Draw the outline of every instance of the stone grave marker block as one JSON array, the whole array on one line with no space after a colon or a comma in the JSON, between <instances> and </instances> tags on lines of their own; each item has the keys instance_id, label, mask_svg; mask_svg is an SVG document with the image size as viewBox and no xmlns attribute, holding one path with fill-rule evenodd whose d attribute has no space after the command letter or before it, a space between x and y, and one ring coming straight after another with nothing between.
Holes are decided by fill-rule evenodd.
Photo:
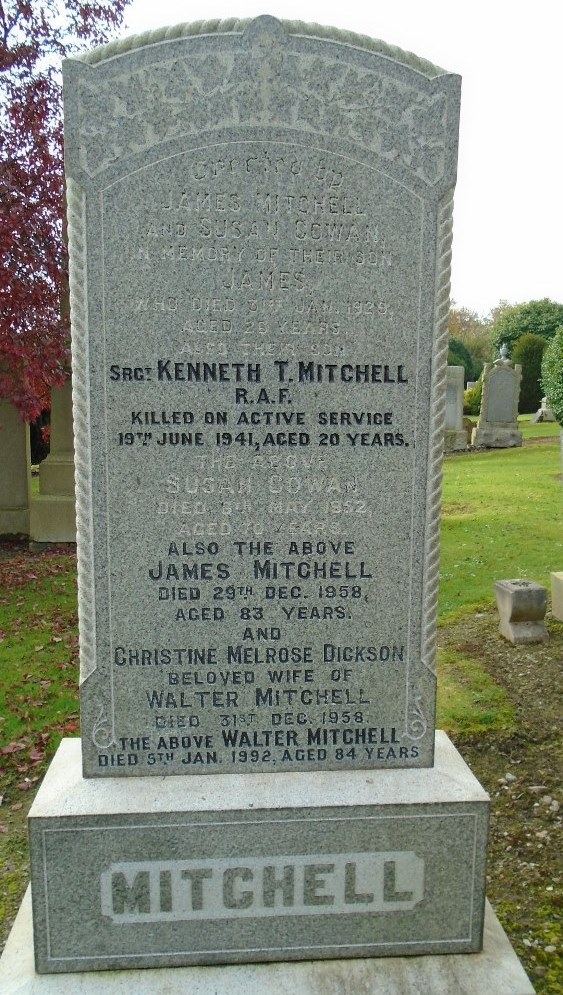
<instances>
[{"instance_id":1,"label":"stone grave marker block","mask_svg":"<svg viewBox=\"0 0 563 995\"><path fill-rule=\"evenodd\" d=\"M547 604L547 591L545 587L535 582L519 579L501 580L495 583L495 595L499 617L499 631L506 639L516 644L536 643L549 640L549 636L544 620Z\"/></svg>"},{"instance_id":2,"label":"stone grave marker block","mask_svg":"<svg viewBox=\"0 0 563 995\"><path fill-rule=\"evenodd\" d=\"M150 42L103 49L65 63L65 115L73 324L84 771L89 776L430 766L433 758L435 691L434 653L452 195L456 166L460 79L412 56L397 57L386 45L305 26L295 31L268 16L203 35L188 27Z\"/></svg>"},{"instance_id":3,"label":"stone grave marker block","mask_svg":"<svg viewBox=\"0 0 563 995\"><path fill-rule=\"evenodd\" d=\"M460 366L447 366L445 431L444 452L453 452L467 449L467 434L463 425L464 368Z\"/></svg>"}]
</instances>

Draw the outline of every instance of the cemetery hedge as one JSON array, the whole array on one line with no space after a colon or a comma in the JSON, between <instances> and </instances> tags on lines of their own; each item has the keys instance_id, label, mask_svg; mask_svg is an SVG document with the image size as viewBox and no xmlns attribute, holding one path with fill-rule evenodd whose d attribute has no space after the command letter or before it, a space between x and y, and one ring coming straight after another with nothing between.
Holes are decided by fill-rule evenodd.
<instances>
[{"instance_id":1,"label":"cemetery hedge","mask_svg":"<svg viewBox=\"0 0 563 995\"><path fill-rule=\"evenodd\" d=\"M541 381L543 389L555 416L560 425L563 426L563 324L557 330L553 339L547 346L543 356L541 375Z\"/></svg>"},{"instance_id":2,"label":"cemetery hedge","mask_svg":"<svg viewBox=\"0 0 563 995\"><path fill-rule=\"evenodd\" d=\"M492 584L501 577L526 576L548 586L550 571L563 568L563 553L558 448L556 438L542 438L545 428L557 432L558 425L529 425L526 431L535 435L522 449L484 452L448 457L445 462L442 543L442 574L440 595L438 725L448 731L492 799L488 894L539 994L563 993L563 972L555 954L558 901L557 833L560 829L558 768L559 664L563 654L563 624L548 616L550 643L515 648L499 636ZM79 734L75 556L71 549L59 547L36 555L24 546L0 545L0 651L3 675L0 704L0 932L4 940L28 879L28 856L25 819L29 804L61 737Z\"/></svg>"},{"instance_id":3,"label":"cemetery hedge","mask_svg":"<svg viewBox=\"0 0 563 995\"><path fill-rule=\"evenodd\" d=\"M541 336L531 333L526 333L516 341L511 358L515 364L520 364L522 368L522 376L518 409L520 413L533 413L540 408L543 394L540 380L543 354L547 344L547 340Z\"/></svg>"}]
</instances>

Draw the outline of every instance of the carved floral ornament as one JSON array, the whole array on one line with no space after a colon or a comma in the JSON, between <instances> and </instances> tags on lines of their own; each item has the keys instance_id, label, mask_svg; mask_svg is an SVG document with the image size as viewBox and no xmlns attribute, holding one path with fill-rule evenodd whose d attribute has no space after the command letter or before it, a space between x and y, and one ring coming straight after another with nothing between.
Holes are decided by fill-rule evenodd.
<instances>
[{"instance_id":1,"label":"carved floral ornament","mask_svg":"<svg viewBox=\"0 0 563 995\"><path fill-rule=\"evenodd\" d=\"M445 136L447 103L444 95L424 93L384 73L337 60L292 51L288 46L258 44L232 52L196 54L164 61L101 81L94 66L84 71L79 82L81 150L81 166L93 177L124 156L139 153L181 136L241 126L295 128L309 135L319 134L362 145L387 160L410 170L430 187L441 179L445 166Z\"/></svg>"}]
</instances>

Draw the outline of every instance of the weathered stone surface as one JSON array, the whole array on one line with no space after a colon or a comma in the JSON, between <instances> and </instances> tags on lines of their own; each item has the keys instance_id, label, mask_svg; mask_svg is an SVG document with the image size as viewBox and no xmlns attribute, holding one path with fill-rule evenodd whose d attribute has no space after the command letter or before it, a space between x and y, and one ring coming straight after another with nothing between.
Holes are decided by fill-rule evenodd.
<instances>
[{"instance_id":1,"label":"weathered stone surface","mask_svg":"<svg viewBox=\"0 0 563 995\"><path fill-rule=\"evenodd\" d=\"M272 991L282 995L316 995L320 992L336 991L341 995L356 995L364 991L374 995L428 995L487 995L533 995L534 991L489 903L485 905L484 945L481 953L388 958L194 967L166 970L151 969L116 972L40 975L35 973L32 954L33 943L30 896L28 891L0 962L0 989L4 995L86 995L184 995L188 992L196 992L200 995L243 995Z\"/></svg>"},{"instance_id":2,"label":"weathered stone surface","mask_svg":"<svg viewBox=\"0 0 563 995\"><path fill-rule=\"evenodd\" d=\"M467 437L463 422L464 367L456 366L447 366L445 431L444 452L451 452L460 451L467 449Z\"/></svg>"},{"instance_id":3,"label":"weathered stone surface","mask_svg":"<svg viewBox=\"0 0 563 995\"><path fill-rule=\"evenodd\" d=\"M552 615L563 622L563 571L551 573Z\"/></svg>"},{"instance_id":4,"label":"weathered stone surface","mask_svg":"<svg viewBox=\"0 0 563 995\"><path fill-rule=\"evenodd\" d=\"M160 737L200 734L206 771L429 766L432 762L435 688L434 657L451 213L457 146L459 78L378 43L307 25L286 25L266 17L200 35L193 26L112 47L66 64L66 129L77 452L84 769L87 775L200 773L179 750L158 748Z\"/></svg>"},{"instance_id":5,"label":"weathered stone surface","mask_svg":"<svg viewBox=\"0 0 563 995\"><path fill-rule=\"evenodd\" d=\"M544 621L547 603L547 593L546 588L534 582L521 579L502 580L495 583L495 594L499 616L499 632L513 643L530 643L546 641L549 637Z\"/></svg>"},{"instance_id":6,"label":"weathered stone surface","mask_svg":"<svg viewBox=\"0 0 563 995\"><path fill-rule=\"evenodd\" d=\"M16 409L7 401L0 399L0 535L29 534L29 505L31 486L31 471L29 425L23 423Z\"/></svg>"},{"instance_id":7,"label":"weathered stone surface","mask_svg":"<svg viewBox=\"0 0 563 995\"><path fill-rule=\"evenodd\" d=\"M522 445L522 435L517 425L519 395L522 371L521 366L513 364L507 356L506 346L501 348L501 357L493 363L486 363L483 372L483 388L480 415L472 436L473 447L498 448L518 447Z\"/></svg>"},{"instance_id":8,"label":"weathered stone surface","mask_svg":"<svg viewBox=\"0 0 563 995\"><path fill-rule=\"evenodd\" d=\"M79 740L64 740L32 806L29 818L36 959L39 972L173 965L478 951L482 943L488 798L444 733L437 733L435 767L426 770L314 772L282 775L223 775L193 778L187 791L178 777L91 780L81 778Z\"/></svg>"}]
</instances>

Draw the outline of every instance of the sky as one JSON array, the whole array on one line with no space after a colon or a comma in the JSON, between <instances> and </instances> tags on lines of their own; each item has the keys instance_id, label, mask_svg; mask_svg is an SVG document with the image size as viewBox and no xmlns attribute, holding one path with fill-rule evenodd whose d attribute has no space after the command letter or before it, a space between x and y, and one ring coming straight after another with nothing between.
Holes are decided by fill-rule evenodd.
<instances>
[{"instance_id":1,"label":"sky","mask_svg":"<svg viewBox=\"0 0 563 995\"><path fill-rule=\"evenodd\" d=\"M206 19L252 17L266 13L284 19L318 23L364 34L412 52L463 77L458 176L455 199L451 297L455 304L485 316L502 300L513 304L546 297L563 303L563 69L561 63L561 14L557 0L426 0L390 0L386 3L352 0L338 4L331 0L230 0L206 0L205 6L172 0L134 0L126 11L124 35L137 34L167 25Z\"/></svg>"}]
</instances>

